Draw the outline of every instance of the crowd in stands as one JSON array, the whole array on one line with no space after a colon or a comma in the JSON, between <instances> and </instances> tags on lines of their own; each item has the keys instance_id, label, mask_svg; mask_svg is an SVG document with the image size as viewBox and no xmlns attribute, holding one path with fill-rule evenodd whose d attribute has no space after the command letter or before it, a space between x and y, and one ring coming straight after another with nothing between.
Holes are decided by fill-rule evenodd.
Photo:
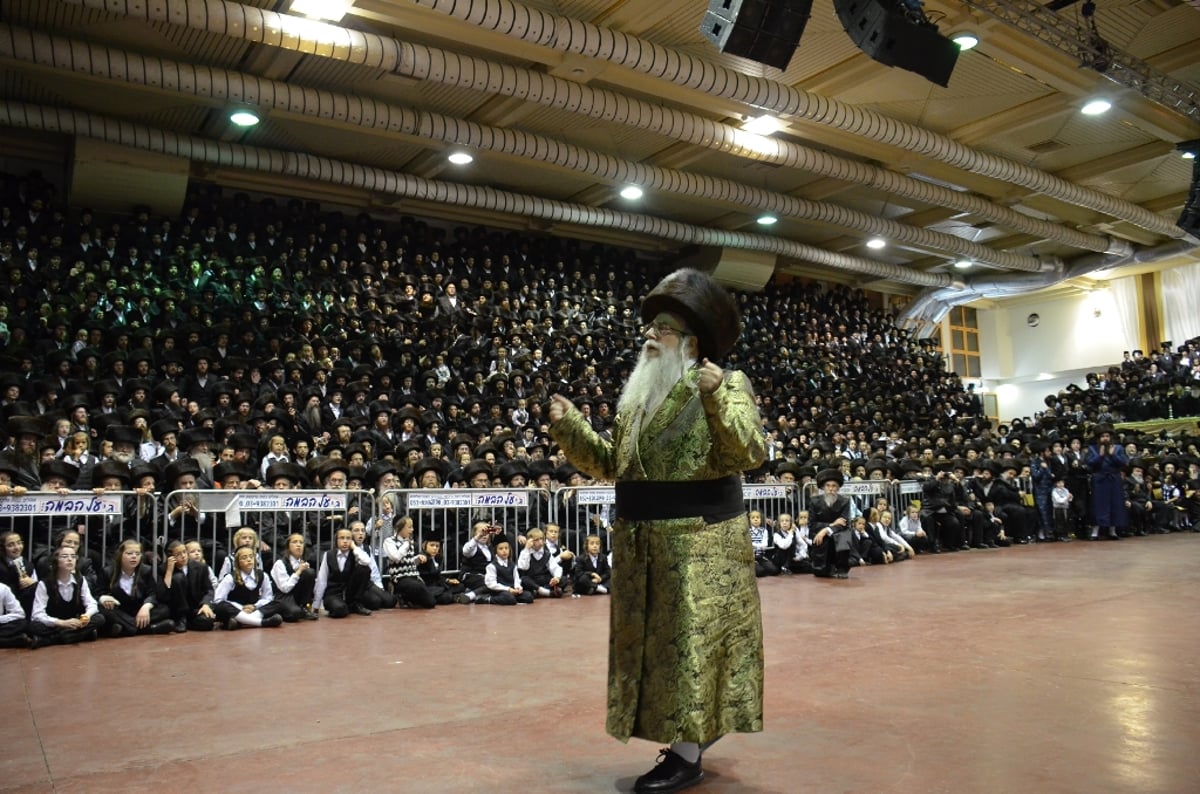
<instances>
[{"instance_id":1,"label":"crowd in stands","mask_svg":"<svg viewBox=\"0 0 1200 794\"><path fill-rule=\"evenodd\" d=\"M473 601L516 604L538 595L606 592L603 520L559 544L554 523L504 528L485 521L428 530L384 499L313 531L261 533L244 545L222 540L193 500L161 501L165 493L200 488L388 489L535 486L550 491L579 487L586 479L552 444L542 412L549 394L567 393L603 434L641 343L638 301L670 264L634 252L558 238L323 211L312 201L260 199L195 186L180 217L159 218L143 207L122 218L66 207L37 172L0 183L0 418L9 436L0 457L0 499L35 492L121 491L123 516L99 530L38 535L36 520L6 517L4 584L17 595L37 642L245 625L261 626L387 607ZM948 369L933 340L913 338L859 290L780 278L758 293L737 293L746 330L724 366L744 370L755 387L771 455L747 482L797 483L797 498L784 513L751 519L759 573L844 574L853 563L884 564L919 554L1047 540L1131 535L1200 527L1200 434L1123 432L1112 423L1200 415L1200 339L1127 358L1046 400L1046 411L993 427L976 392ZM844 481L921 481L913 505L838 497ZM173 530L175 545L142 528L160 510ZM450 576L437 569L442 546L452 545L462 568ZM845 525L827 519L836 503Z\"/></svg>"}]
</instances>

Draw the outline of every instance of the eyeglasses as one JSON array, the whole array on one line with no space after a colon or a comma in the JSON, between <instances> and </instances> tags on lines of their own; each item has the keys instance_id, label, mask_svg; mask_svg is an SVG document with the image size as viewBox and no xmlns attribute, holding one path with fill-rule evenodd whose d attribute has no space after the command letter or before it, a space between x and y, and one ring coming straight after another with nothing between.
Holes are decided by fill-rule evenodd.
<instances>
[{"instance_id":1,"label":"eyeglasses","mask_svg":"<svg viewBox=\"0 0 1200 794\"><path fill-rule=\"evenodd\" d=\"M672 335L676 335L681 337L689 335L684 331L668 324L659 322L653 322L642 327L641 332L643 335L654 330L655 336L660 337Z\"/></svg>"}]
</instances>

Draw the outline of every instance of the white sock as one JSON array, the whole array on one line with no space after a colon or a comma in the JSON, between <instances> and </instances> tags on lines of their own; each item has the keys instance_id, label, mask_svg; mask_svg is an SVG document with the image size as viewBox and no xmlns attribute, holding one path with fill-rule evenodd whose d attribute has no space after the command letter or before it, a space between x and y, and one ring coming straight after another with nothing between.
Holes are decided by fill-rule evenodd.
<instances>
[{"instance_id":1,"label":"white sock","mask_svg":"<svg viewBox=\"0 0 1200 794\"><path fill-rule=\"evenodd\" d=\"M679 743L672 743L670 750L679 756L689 763L695 764L700 759L700 751L698 743L684 742Z\"/></svg>"},{"instance_id":2,"label":"white sock","mask_svg":"<svg viewBox=\"0 0 1200 794\"><path fill-rule=\"evenodd\" d=\"M537 587L537 594L544 597L548 597L550 594L550 590L545 587Z\"/></svg>"},{"instance_id":3,"label":"white sock","mask_svg":"<svg viewBox=\"0 0 1200 794\"><path fill-rule=\"evenodd\" d=\"M242 611L238 612L236 619L239 624L256 627L261 626L263 618L260 612L258 610L249 613Z\"/></svg>"},{"instance_id":4,"label":"white sock","mask_svg":"<svg viewBox=\"0 0 1200 794\"><path fill-rule=\"evenodd\" d=\"M597 592L603 594L607 594L608 590L606 586L602 585L598 585L596 589Z\"/></svg>"},{"instance_id":5,"label":"white sock","mask_svg":"<svg viewBox=\"0 0 1200 794\"><path fill-rule=\"evenodd\" d=\"M470 601L475 601L478 595L473 591L467 591L466 595Z\"/></svg>"}]
</instances>

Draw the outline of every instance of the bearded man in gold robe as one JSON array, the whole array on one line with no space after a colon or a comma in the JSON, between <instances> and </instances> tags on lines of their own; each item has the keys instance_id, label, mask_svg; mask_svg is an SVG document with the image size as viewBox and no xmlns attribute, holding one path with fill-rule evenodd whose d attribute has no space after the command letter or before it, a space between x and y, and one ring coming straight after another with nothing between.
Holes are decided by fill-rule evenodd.
<instances>
[{"instance_id":1,"label":"bearded man in gold robe","mask_svg":"<svg viewBox=\"0 0 1200 794\"><path fill-rule=\"evenodd\" d=\"M767 452L752 388L743 372L723 370L717 363L733 346L742 330L734 299L707 274L683 268L665 277L645 298L641 307L645 340L639 360L622 393L609 442L599 436L570 401L558 394L550 402L551 434L575 466L596 478L616 482L616 517L612 537L613 564L606 731L622 741L635 737L671 745L660 754L658 765L637 780L635 792L660 794L684 789L703 780L701 752L726 733L762 731L763 658L761 616L740 473L761 466Z\"/></svg>"}]
</instances>

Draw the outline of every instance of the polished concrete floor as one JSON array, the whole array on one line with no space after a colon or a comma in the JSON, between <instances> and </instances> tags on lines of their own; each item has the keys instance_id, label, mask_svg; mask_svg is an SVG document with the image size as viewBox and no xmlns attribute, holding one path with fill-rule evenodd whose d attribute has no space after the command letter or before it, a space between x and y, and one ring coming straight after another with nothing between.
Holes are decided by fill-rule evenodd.
<instances>
[{"instance_id":1,"label":"polished concrete floor","mask_svg":"<svg viewBox=\"0 0 1200 794\"><path fill-rule=\"evenodd\" d=\"M765 733L727 737L706 754L707 779L698 792L1088 792L1200 792L1200 533L1110 542L1057 544L928 556L894 566L855 570L847 582L796 576L761 581L767 651ZM26 791L403 792L624 792L653 763L658 747L645 742L618 743L602 731L607 600L598 596L514 607L456 606L240 632L140 638L0 653L1 788Z\"/></svg>"}]
</instances>

